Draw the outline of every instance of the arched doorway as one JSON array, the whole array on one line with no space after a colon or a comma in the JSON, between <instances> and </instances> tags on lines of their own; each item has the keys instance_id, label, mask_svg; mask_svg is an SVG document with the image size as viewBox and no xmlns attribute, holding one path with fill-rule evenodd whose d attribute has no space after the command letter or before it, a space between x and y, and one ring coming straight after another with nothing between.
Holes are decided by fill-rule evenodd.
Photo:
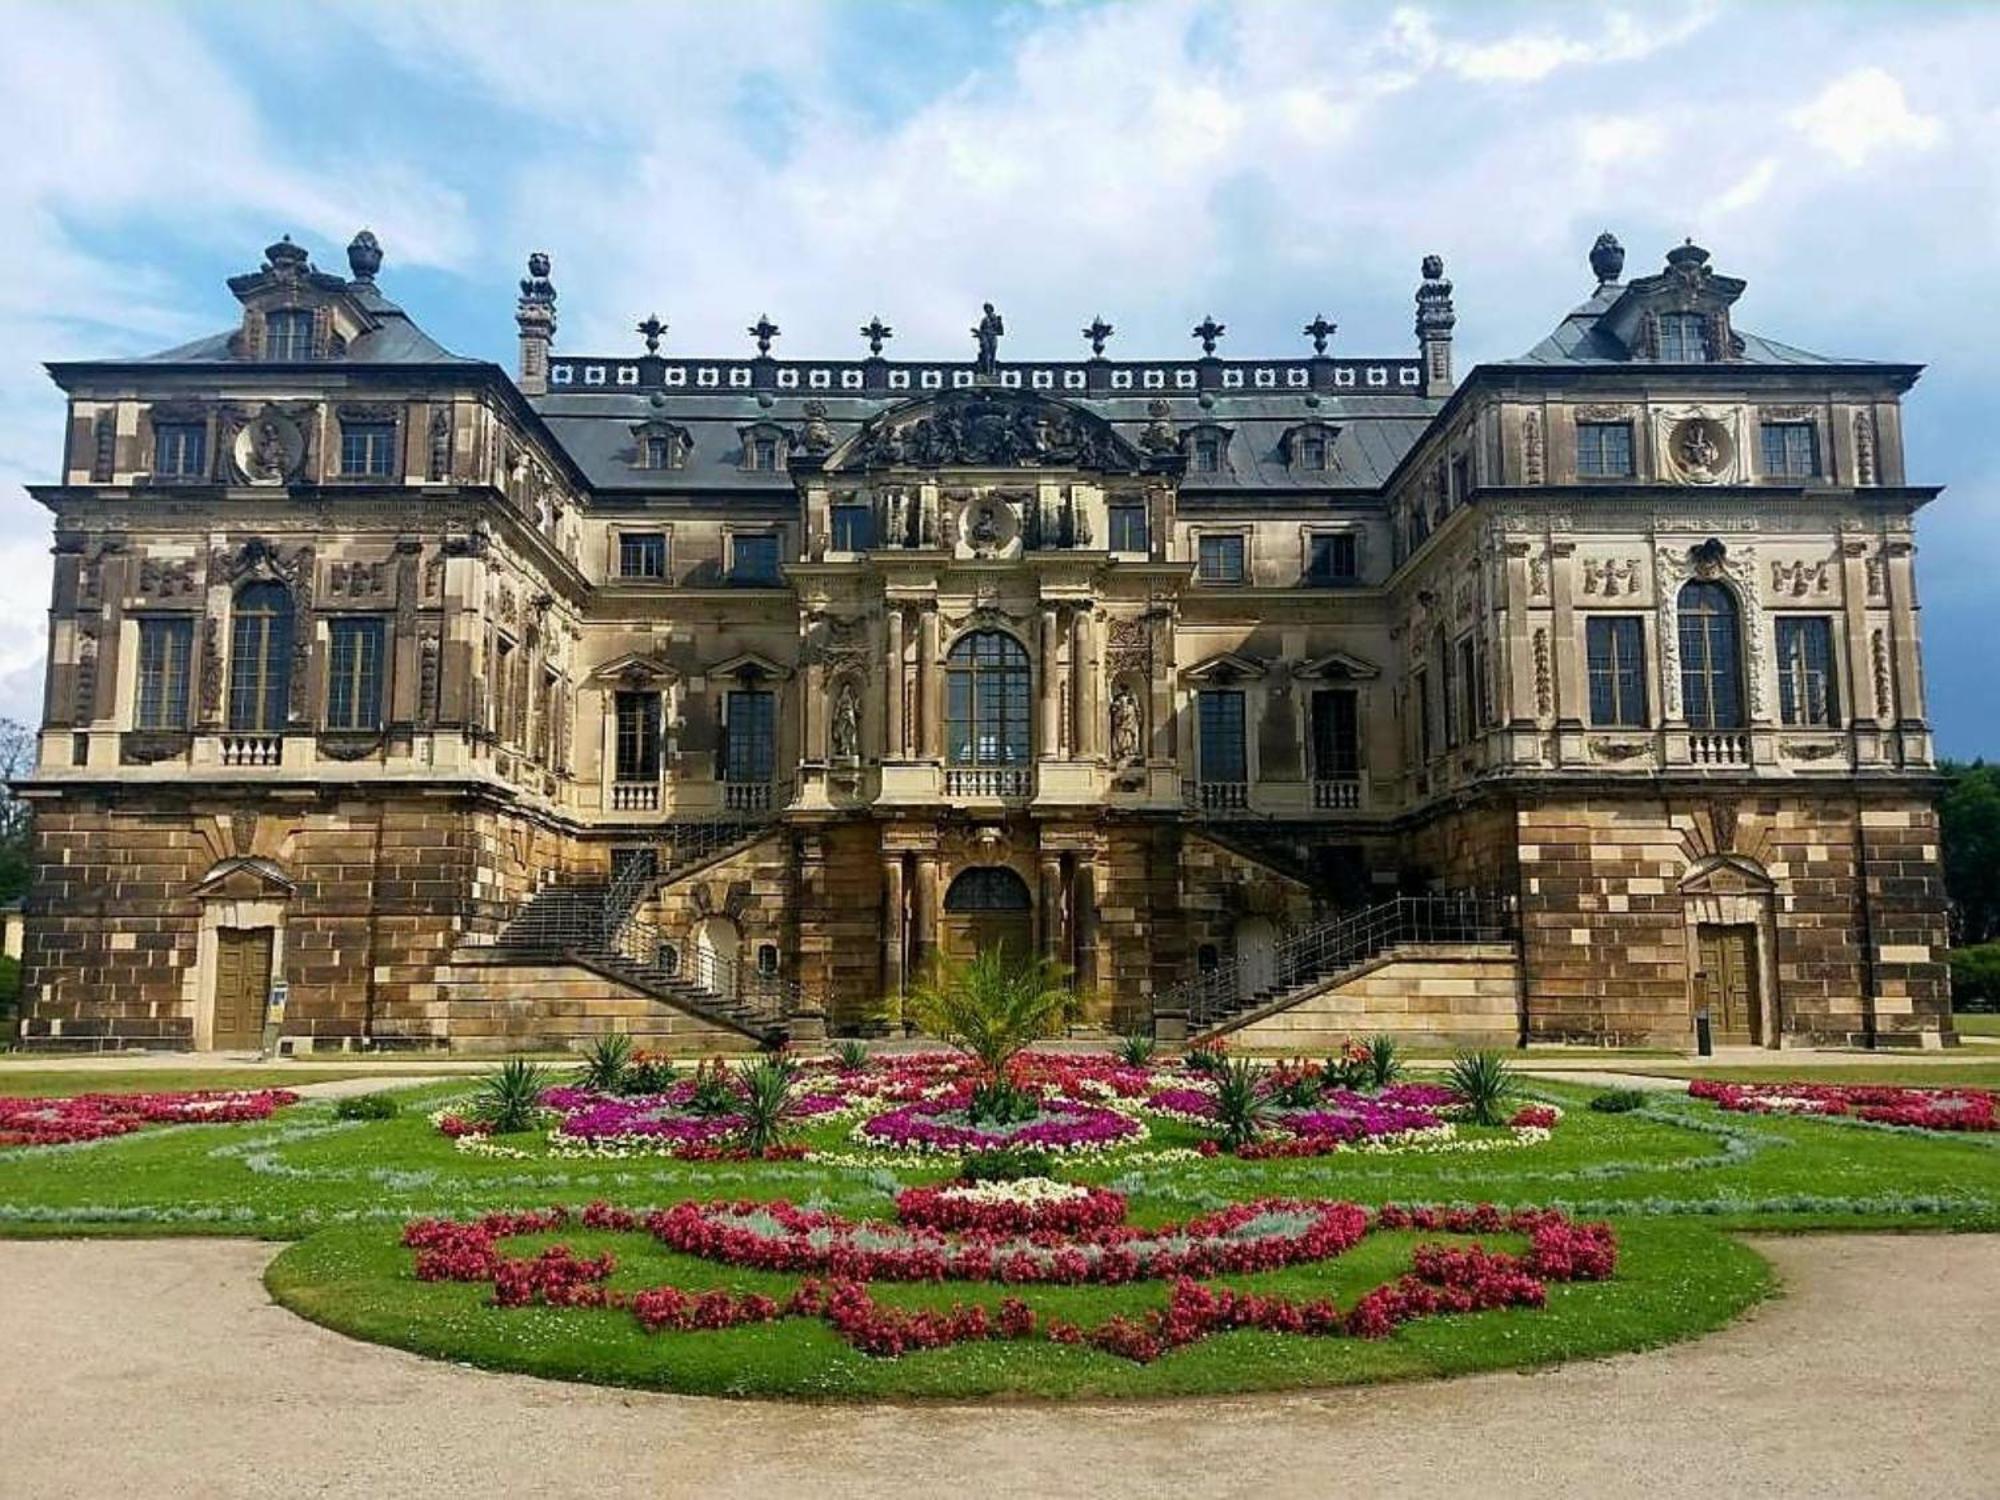
<instances>
[{"instance_id":1,"label":"arched doorway","mask_svg":"<svg viewBox=\"0 0 2000 1500\"><path fill-rule=\"evenodd\" d=\"M740 934L734 922L726 916L710 916L702 919L695 926L693 936L694 968L690 978L703 988L722 995L732 995L736 991L741 942Z\"/></svg>"},{"instance_id":2,"label":"arched doorway","mask_svg":"<svg viewBox=\"0 0 2000 1500\"><path fill-rule=\"evenodd\" d=\"M1238 996L1247 999L1273 987L1276 981L1276 930L1270 919L1260 916L1245 916L1237 922L1233 933Z\"/></svg>"},{"instance_id":3,"label":"arched doorway","mask_svg":"<svg viewBox=\"0 0 2000 1500\"><path fill-rule=\"evenodd\" d=\"M1018 960L1033 952L1033 907L1028 886L1019 874L1004 866L966 868L952 882L945 897L942 933L946 954L961 961L987 949L1003 949Z\"/></svg>"}]
</instances>

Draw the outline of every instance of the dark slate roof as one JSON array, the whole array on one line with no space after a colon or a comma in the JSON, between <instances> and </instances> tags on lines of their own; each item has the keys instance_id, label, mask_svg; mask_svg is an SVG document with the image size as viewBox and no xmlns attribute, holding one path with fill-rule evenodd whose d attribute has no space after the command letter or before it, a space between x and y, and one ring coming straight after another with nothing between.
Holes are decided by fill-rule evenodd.
<instances>
[{"instance_id":1,"label":"dark slate roof","mask_svg":"<svg viewBox=\"0 0 2000 1500\"><path fill-rule=\"evenodd\" d=\"M378 323L376 327L354 339L339 359L314 363L385 365L453 364L475 365L483 362L456 355L425 333L399 305L383 296L372 283L357 281L347 284L347 295ZM230 344L238 329L234 328L140 358L135 362L149 364L253 363L231 353Z\"/></svg>"},{"instance_id":2,"label":"dark slate roof","mask_svg":"<svg viewBox=\"0 0 2000 1500\"><path fill-rule=\"evenodd\" d=\"M1498 362L1510 366L1587 366L1636 363L1618 340L1598 325L1627 289L1621 283L1602 283L1588 301L1573 309L1549 335L1522 355ZM1744 346L1741 355L1730 363L1766 366L1848 366L1873 362L1820 355L1735 329Z\"/></svg>"},{"instance_id":3,"label":"dark slate roof","mask_svg":"<svg viewBox=\"0 0 2000 1500\"><path fill-rule=\"evenodd\" d=\"M763 421L796 432L806 420L805 403L818 400L838 445L879 414L936 391L872 390L864 394L790 389L635 390L570 388L532 399L530 403L599 492L791 494L790 475L741 469L742 429ZM1224 473L1184 475L1183 493L1320 494L1377 490L1443 404L1410 391L1345 394L1299 390L1154 390L1117 393L1023 392L1074 405L1107 420L1120 435L1137 444L1151 418L1150 403L1163 400L1180 432L1209 423L1230 432ZM636 426L651 418L686 430L692 446L685 467L670 472L635 468ZM1294 472L1279 448L1286 431L1313 422L1336 429L1329 472Z\"/></svg>"}]
</instances>

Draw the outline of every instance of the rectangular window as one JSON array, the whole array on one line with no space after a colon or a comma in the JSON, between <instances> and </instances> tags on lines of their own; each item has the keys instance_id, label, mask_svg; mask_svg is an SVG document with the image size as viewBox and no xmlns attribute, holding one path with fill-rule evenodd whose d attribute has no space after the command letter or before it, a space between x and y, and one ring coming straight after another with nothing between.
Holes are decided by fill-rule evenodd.
<instances>
[{"instance_id":1,"label":"rectangular window","mask_svg":"<svg viewBox=\"0 0 2000 1500\"><path fill-rule=\"evenodd\" d=\"M874 513L871 506L859 504L849 505L844 504L832 507L832 546L836 551L863 552L875 547Z\"/></svg>"},{"instance_id":2,"label":"rectangular window","mask_svg":"<svg viewBox=\"0 0 2000 1500\"><path fill-rule=\"evenodd\" d=\"M1633 475L1632 425L1629 421L1579 422L1577 426L1577 472L1581 478L1624 478Z\"/></svg>"},{"instance_id":3,"label":"rectangular window","mask_svg":"<svg viewBox=\"0 0 2000 1500\"><path fill-rule=\"evenodd\" d=\"M158 423L154 428L154 476L160 478L201 478L205 472L205 426L197 422Z\"/></svg>"},{"instance_id":4,"label":"rectangular window","mask_svg":"<svg viewBox=\"0 0 2000 1500\"><path fill-rule=\"evenodd\" d=\"M1432 759L1435 752L1435 733L1432 700L1429 691L1429 673L1422 668L1412 674L1411 691L1417 713L1418 749L1419 760L1426 763Z\"/></svg>"},{"instance_id":5,"label":"rectangular window","mask_svg":"<svg viewBox=\"0 0 2000 1500\"><path fill-rule=\"evenodd\" d=\"M329 622L329 637L326 727L331 730L374 730L381 727L385 629L384 620L372 617L338 617Z\"/></svg>"},{"instance_id":6,"label":"rectangular window","mask_svg":"<svg viewBox=\"0 0 2000 1500\"><path fill-rule=\"evenodd\" d=\"M1659 361L1673 363L1707 363L1709 358L1704 316L1697 313L1669 313L1659 317Z\"/></svg>"},{"instance_id":7,"label":"rectangular window","mask_svg":"<svg viewBox=\"0 0 2000 1500\"><path fill-rule=\"evenodd\" d=\"M1585 629L1588 688L1592 724L1599 727L1642 728L1648 725L1648 707L1645 683L1643 622L1638 616L1588 616Z\"/></svg>"},{"instance_id":8,"label":"rectangular window","mask_svg":"<svg viewBox=\"0 0 2000 1500\"><path fill-rule=\"evenodd\" d=\"M778 463L778 452L776 438L768 436L760 436L752 440L750 452L750 467L755 470L764 471L775 471Z\"/></svg>"},{"instance_id":9,"label":"rectangular window","mask_svg":"<svg viewBox=\"0 0 2000 1500\"><path fill-rule=\"evenodd\" d=\"M1445 748L1455 748L1461 741L1461 724L1459 710L1461 699L1460 686L1457 675L1457 659L1455 653L1444 643L1441 631L1435 647L1441 694Z\"/></svg>"},{"instance_id":10,"label":"rectangular window","mask_svg":"<svg viewBox=\"0 0 2000 1500\"><path fill-rule=\"evenodd\" d=\"M1837 705L1833 668L1831 619L1821 616L1779 616L1775 623L1780 692L1780 719L1785 725L1831 727L1837 724Z\"/></svg>"},{"instance_id":11,"label":"rectangular window","mask_svg":"<svg viewBox=\"0 0 2000 1500\"><path fill-rule=\"evenodd\" d=\"M1312 775L1319 780L1355 779L1359 774L1358 694L1349 688L1314 692L1311 702L1311 733Z\"/></svg>"},{"instance_id":12,"label":"rectangular window","mask_svg":"<svg viewBox=\"0 0 2000 1500\"><path fill-rule=\"evenodd\" d=\"M725 735L724 779L729 782L767 784L772 780L775 770L775 695L766 690L731 691L727 696Z\"/></svg>"},{"instance_id":13,"label":"rectangular window","mask_svg":"<svg viewBox=\"0 0 2000 1500\"><path fill-rule=\"evenodd\" d=\"M194 622L188 618L148 618L139 621L139 642L137 728L144 730L185 730L188 723L189 681Z\"/></svg>"},{"instance_id":14,"label":"rectangular window","mask_svg":"<svg viewBox=\"0 0 2000 1500\"><path fill-rule=\"evenodd\" d=\"M1221 468L1221 439L1217 433L1197 433L1192 441L1192 466L1194 473L1217 474Z\"/></svg>"},{"instance_id":15,"label":"rectangular window","mask_svg":"<svg viewBox=\"0 0 2000 1500\"><path fill-rule=\"evenodd\" d=\"M314 313L309 310L281 310L265 314L264 358L274 361L293 362L311 360L313 351Z\"/></svg>"},{"instance_id":16,"label":"rectangular window","mask_svg":"<svg viewBox=\"0 0 2000 1500\"><path fill-rule=\"evenodd\" d=\"M1122 504L1109 507L1109 549L1114 552L1145 553L1149 551L1149 532L1146 506L1137 504Z\"/></svg>"},{"instance_id":17,"label":"rectangular window","mask_svg":"<svg viewBox=\"0 0 2000 1500\"><path fill-rule=\"evenodd\" d=\"M1472 486L1472 469L1470 455L1460 455L1452 460L1450 471L1450 498L1454 506L1463 505L1469 497Z\"/></svg>"},{"instance_id":18,"label":"rectangular window","mask_svg":"<svg viewBox=\"0 0 2000 1500\"><path fill-rule=\"evenodd\" d=\"M1810 422L1766 422L1761 425L1763 468L1768 477L1815 477L1819 472L1815 425Z\"/></svg>"},{"instance_id":19,"label":"rectangular window","mask_svg":"<svg viewBox=\"0 0 2000 1500\"><path fill-rule=\"evenodd\" d=\"M1472 740L1478 724L1478 659L1476 637L1469 632L1457 642L1455 649L1456 711L1460 727L1460 737L1468 743Z\"/></svg>"},{"instance_id":20,"label":"rectangular window","mask_svg":"<svg viewBox=\"0 0 2000 1500\"><path fill-rule=\"evenodd\" d=\"M660 695L654 692L622 691L615 694L615 779L619 782L657 782L660 773L661 741Z\"/></svg>"},{"instance_id":21,"label":"rectangular window","mask_svg":"<svg viewBox=\"0 0 2000 1500\"><path fill-rule=\"evenodd\" d=\"M731 541L731 583L749 585L772 585L779 582L779 542L774 534L736 534Z\"/></svg>"},{"instance_id":22,"label":"rectangular window","mask_svg":"<svg viewBox=\"0 0 2000 1500\"><path fill-rule=\"evenodd\" d=\"M1201 582L1211 584L1238 584L1245 580L1245 539L1241 534L1204 535L1198 539L1198 577Z\"/></svg>"},{"instance_id":23,"label":"rectangular window","mask_svg":"<svg viewBox=\"0 0 2000 1500\"><path fill-rule=\"evenodd\" d=\"M394 422L349 421L341 423L341 472L343 476L385 478L393 476L396 430Z\"/></svg>"},{"instance_id":24,"label":"rectangular window","mask_svg":"<svg viewBox=\"0 0 2000 1500\"><path fill-rule=\"evenodd\" d=\"M661 579L666 576L667 566L666 536L661 533L623 532L619 538L619 576L623 578L646 579Z\"/></svg>"},{"instance_id":25,"label":"rectangular window","mask_svg":"<svg viewBox=\"0 0 2000 1500\"><path fill-rule=\"evenodd\" d=\"M1324 471L1327 466L1327 452L1325 436L1318 434L1307 434L1300 438L1298 465L1300 469L1310 471Z\"/></svg>"},{"instance_id":26,"label":"rectangular window","mask_svg":"<svg viewBox=\"0 0 2000 1500\"><path fill-rule=\"evenodd\" d=\"M1247 749L1245 727L1245 696L1240 690L1203 690L1198 696L1199 772L1202 782L1244 783L1248 781Z\"/></svg>"},{"instance_id":27,"label":"rectangular window","mask_svg":"<svg viewBox=\"0 0 2000 1500\"><path fill-rule=\"evenodd\" d=\"M1309 536L1306 573L1307 582L1318 586L1353 581L1358 575L1358 541L1354 533L1330 533Z\"/></svg>"}]
</instances>

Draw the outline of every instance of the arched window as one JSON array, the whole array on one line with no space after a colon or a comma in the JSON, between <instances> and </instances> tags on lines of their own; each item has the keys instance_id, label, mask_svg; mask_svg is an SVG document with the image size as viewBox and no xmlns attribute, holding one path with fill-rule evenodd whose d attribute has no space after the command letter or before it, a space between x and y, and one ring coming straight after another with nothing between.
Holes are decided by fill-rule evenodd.
<instances>
[{"instance_id":1,"label":"arched window","mask_svg":"<svg viewBox=\"0 0 2000 1500\"><path fill-rule=\"evenodd\" d=\"M232 626L228 726L232 732L276 733L284 726L288 711L292 642L291 598L288 590L277 582L251 583L236 595Z\"/></svg>"},{"instance_id":2,"label":"arched window","mask_svg":"<svg viewBox=\"0 0 2000 1500\"><path fill-rule=\"evenodd\" d=\"M951 882L946 895L945 910L952 912L1025 912L1033 907L1029 891L1020 874L1005 866L968 867Z\"/></svg>"},{"instance_id":3,"label":"arched window","mask_svg":"<svg viewBox=\"0 0 2000 1500\"><path fill-rule=\"evenodd\" d=\"M973 766L1025 766L1032 758L1030 723L1032 679L1028 655L1018 641L1004 632L988 630L967 634L952 648L947 661L947 751L951 764Z\"/></svg>"},{"instance_id":4,"label":"arched window","mask_svg":"<svg viewBox=\"0 0 2000 1500\"><path fill-rule=\"evenodd\" d=\"M1691 581L1683 587L1679 596L1679 637L1681 681L1684 715L1691 727L1702 729L1732 729L1744 726L1738 612L1734 598L1722 584L1708 581Z\"/></svg>"}]
</instances>

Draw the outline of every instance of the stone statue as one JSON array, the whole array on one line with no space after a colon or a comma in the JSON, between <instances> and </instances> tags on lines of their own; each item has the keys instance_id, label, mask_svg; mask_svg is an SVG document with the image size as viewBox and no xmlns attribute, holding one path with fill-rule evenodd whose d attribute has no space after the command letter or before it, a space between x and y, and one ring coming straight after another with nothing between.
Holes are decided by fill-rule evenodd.
<instances>
[{"instance_id":1,"label":"stone statue","mask_svg":"<svg viewBox=\"0 0 2000 1500\"><path fill-rule=\"evenodd\" d=\"M1115 691L1110 706L1111 750L1114 766L1134 765L1141 757L1141 733L1138 701L1128 685L1121 683Z\"/></svg>"},{"instance_id":2,"label":"stone statue","mask_svg":"<svg viewBox=\"0 0 2000 1500\"><path fill-rule=\"evenodd\" d=\"M843 682L836 698L831 727L832 754L836 760L851 761L859 758L859 708L857 695L853 684L851 680Z\"/></svg>"},{"instance_id":3,"label":"stone statue","mask_svg":"<svg viewBox=\"0 0 2000 1500\"><path fill-rule=\"evenodd\" d=\"M998 341L1005 331L1003 320L990 301L983 304L983 315L980 321L971 331L977 343L977 372L983 375L997 374L997 353Z\"/></svg>"}]
</instances>

